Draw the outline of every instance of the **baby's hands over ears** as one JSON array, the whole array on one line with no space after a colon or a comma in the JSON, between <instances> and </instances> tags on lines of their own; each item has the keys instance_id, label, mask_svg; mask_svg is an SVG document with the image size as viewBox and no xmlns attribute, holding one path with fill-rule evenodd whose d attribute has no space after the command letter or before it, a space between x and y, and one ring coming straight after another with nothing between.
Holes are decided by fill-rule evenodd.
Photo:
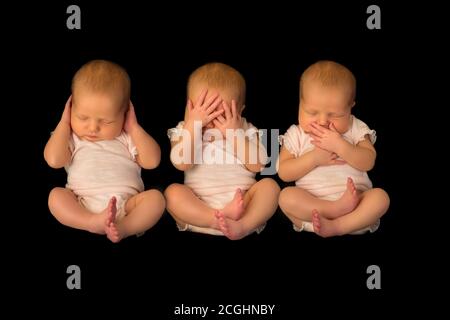
<instances>
[{"instance_id":1,"label":"baby's hands over ears","mask_svg":"<svg viewBox=\"0 0 450 320\"><path fill-rule=\"evenodd\" d=\"M134 106L130 100L129 107L129 108L126 114L126 117L124 123L124 130L128 133L129 133L139 126L136 115L135 113Z\"/></svg>"},{"instance_id":2,"label":"baby's hands over ears","mask_svg":"<svg viewBox=\"0 0 450 320\"><path fill-rule=\"evenodd\" d=\"M313 139L311 143L317 147L336 153L340 144L342 143L343 139L340 133L336 129L332 123L330 123L329 128L325 128L316 123L311 123L311 135Z\"/></svg>"},{"instance_id":3,"label":"baby's hands over ears","mask_svg":"<svg viewBox=\"0 0 450 320\"><path fill-rule=\"evenodd\" d=\"M343 164L347 163L346 162L342 160L338 160L338 156L336 153L332 152L326 150L316 146L311 152L313 152L315 161L317 166L340 165Z\"/></svg>"},{"instance_id":4,"label":"baby's hands over ears","mask_svg":"<svg viewBox=\"0 0 450 320\"><path fill-rule=\"evenodd\" d=\"M230 129L234 130L242 128L242 119L240 115L237 111L236 103L233 99L231 103L231 109L225 100L222 104L225 114L225 118L223 115L219 115L216 119L213 120L214 125L220 130L224 137L226 137L226 129Z\"/></svg>"},{"instance_id":5,"label":"baby's hands over ears","mask_svg":"<svg viewBox=\"0 0 450 320\"><path fill-rule=\"evenodd\" d=\"M187 104L187 113L185 122L188 123L194 124L194 121L201 121L203 127L218 116L224 112L224 110L216 110L218 106L222 103L222 99L219 94L215 94L210 97L206 100L206 97L208 90L204 89L197 100L195 106L189 98Z\"/></svg>"},{"instance_id":6,"label":"baby's hands over ears","mask_svg":"<svg viewBox=\"0 0 450 320\"><path fill-rule=\"evenodd\" d=\"M70 127L71 123L71 113L72 99L72 95L70 95L65 105L65 107L61 118L61 122L62 122Z\"/></svg>"}]
</instances>

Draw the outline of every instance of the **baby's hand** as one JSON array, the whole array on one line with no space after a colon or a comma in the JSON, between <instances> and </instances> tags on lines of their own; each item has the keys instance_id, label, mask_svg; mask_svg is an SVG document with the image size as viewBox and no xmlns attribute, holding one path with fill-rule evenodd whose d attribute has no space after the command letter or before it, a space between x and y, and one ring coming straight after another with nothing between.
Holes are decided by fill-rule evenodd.
<instances>
[{"instance_id":1,"label":"baby's hand","mask_svg":"<svg viewBox=\"0 0 450 320\"><path fill-rule=\"evenodd\" d=\"M336 153L340 146L343 139L340 133L336 129L332 123L330 123L329 128L325 128L316 123L311 123L311 135L314 139L310 142L317 147Z\"/></svg>"},{"instance_id":2,"label":"baby's hand","mask_svg":"<svg viewBox=\"0 0 450 320\"><path fill-rule=\"evenodd\" d=\"M139 126L135 112L134 107L131 101L130 100L129 108L126 114L126 117L124 123L124 130L128 133L130 134L133 130Z\"/></svg>"},{"instance_id":3,"label":"baby's hand","mask_svg":"<svg viewBox=\"0 0 450 320\"><path fill-rule=\"evenodd\" d=\"M72 99L72 95L70 95L65 105L65 106L60 122L61 122L69 126L70 128L71 122L71 111Z\"/></svg>"},{"instance_id":4,"label":"baby's hand","mask_svg":"<svg viewBox=\"0 0 450 320\"><path fill-rule=\"evenodd\" d=\"M311 152L313 152L316 165L319 166L324 166L341 164L345 164L346 162L342 160L336 160L338 159L338 155L336 153L332 152L326 150L316 146Z\"/></svg>"},{"instance_id":5,"label":"baby's hand","mask_svg":"<svg viewBox=\"0 0 450 320\"><path fill-rule=\"evenodd\" d=\"M215 111L222 102L222 98L220 98L219 94L215 94L205 101L208 90L203 90L198 99L195 105L193 105L191 100L189 99L187 103L187 112L185 122L188 123L194 124L194 121L201 121L202 127L206 125L211 121L224 112L224 110L219 110Z\"/></svg>"},{"instance_id":6,"label":"baby's hand","mask_svg":"<svg viewBox=\"0 0 450 320\"><path fill-rule=\"evenodd\" d=\"M242 128L242 119L240 115L237 111L236 102L232 99L231 108L224 100L222 104L225 112L225 118L223 115L219 115L216 119L213 120L214 125L218 128L224 137L226 138L226 129L232 129L233 131L237 129Z\"/></svg>"}]
</instances>

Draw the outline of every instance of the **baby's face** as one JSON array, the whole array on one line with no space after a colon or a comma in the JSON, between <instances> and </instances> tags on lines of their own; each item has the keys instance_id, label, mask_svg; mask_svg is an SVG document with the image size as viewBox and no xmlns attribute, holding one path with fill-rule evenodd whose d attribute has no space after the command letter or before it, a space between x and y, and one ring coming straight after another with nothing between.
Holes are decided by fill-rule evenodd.
<instances>
[{"instance_id":1,"label":"baby's face","mask_svg":"<svg viewBox=\"0 0 450 320\"><path fill-rule=\"evenodd\" d=\"M326 87L318 84L310 83L306 83L303 87L303 93L300 101L299 114L299 123L302 129L308 133L311 131L311 124L316 123L328 129L332 123L339 133L343 134L350 128L350 121L351 109L354 103L354 102L349 103L349 93L341 88L335 87Z\"/></svg>"},{"instance_id":2,"label":"baby's face","mask_svg":"<svg viewBox=\"0 0 450 320\"><path fill-rule=\"evenodd\" d=\"M102 93L95 93L84 91L79 91L74 97L71 112L71 126L74 133L79 137L84 140L92 141L111 140L119 136L122 130L124 122L124 116L125 112L121 109L117 99Z\"/></svg>"},{"instance_id":3,"label":"baby's face","mask_svg":"<svg viewBox=\"0 0 450 320\"><path fill-rule=\"evenodd\" d=\"M238 101L239 97L235 93L233 90L224 88L209 88L205 86L199 85L195 85L190 89L189 97L194 105L196 104L203 90L208 90L205 100L206 101L211 97L219 93L219 98L226 102L231 109L232 101L233 100L237 103L237 113L241 114L243 107L238 105ZM213 121L211 121L203 128L208 129L215 128ZM216 110L223 110L223 104L220 104ZM221 114L225 117L225 113Z\"/></svg>"}]
</instances>

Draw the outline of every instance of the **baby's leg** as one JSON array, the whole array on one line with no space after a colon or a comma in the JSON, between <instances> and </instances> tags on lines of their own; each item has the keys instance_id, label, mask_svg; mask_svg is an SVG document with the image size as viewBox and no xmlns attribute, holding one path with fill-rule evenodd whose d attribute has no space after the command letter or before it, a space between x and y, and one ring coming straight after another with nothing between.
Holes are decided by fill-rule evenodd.
<instances>
[{"instance_id":1,"label":"baby's leg","mask_svg":"<svg viewBox=\"0 0 450 320\"><path fill-rule=\"evenodd\" d=\"M248 190L244 196L244 201L245 211L241 219L236 221L223 215L220 211L216 213L217 220L219 221L220 230L230 239L235 240L241 239L255 230L266 222L273 215L277 208L280 189L277 183L273 179L265 178L256 183Z\"/></svg>"},{"instance_id":2,"label":"baby's leg","mask_svg":"<svg viewBox=\"0 0 450 320\"><path fill-rule=\"evenodd\" d=\"M312 210L316 209L325 217L330 219L337 218L350 212L357 206L360 200L360 197L351 178L348 178L346 191L343 194L338 200L333 201L323 200L315 197L307 191L297 187L286 187L281 193L279 203L282 210L290 219L291 216L304 221L311 221L312 217L311 214Z\"/></svg>"},{"instance_id":3,"label":"baby's leg","mask_svg":"<svg viewBox=\"0 0 450 320\"><path fill-rule=\"evenodd\" d=\"M319 235L325 237L348 234L360 230L373 224L386 213L389 206L390 200L388 194L383 190L379 188L375 188L366 191L362 193L361 200L358 206L351 212L336 219L332 220L328 219L315 209L313 213L313 221L314 231Z\"/></svg>"},{"instance_id":4,"label":"baby's leg","mask_svg":"<svg viewBox=\"0 0 450 320\"><path fill-rule=\"evenodd\" d=\"M117 223L115 219L115 216L110 220L106 230L107 237L113 242L118 242L122 239L128 236L143 232L153 227L163 214L165 207L165 200L161 192L155 189L145 191L134 196L127 200L125 207L126 216Z\"/></svg>"},{"instance_id":5,"label":"baby's leg","mask_svg":"<svg viewBox=\"0 0 450 320\"><path fill-rule=\"evenodd\" d=\"M285 215L289 218L294 225L301 229L304 221L311 221L311 212L307 213L303 210L300 210L299 202L298 200L306 191L303 190L297 187L287 187L280 191L279 200L279 204L280 208Z\"/></svg>"},{"instance_id":6,"label":"baby's leg","mask_svg":"<svg viewBox=\"0 0 450 320\"><path fill-rule=\"evenodd\" d=\"M59 222L70 227L88 231L99 234L105 234L105 221L108 208L107 208L101 213L92 213L81 205L76 197L71 190L64 188L54 188L49 195L48 203L50 211Z\"/></svg>"},{"instance_id":7,"label":"baby's leg","mask_svg":"<svg viewBox=\"0 0 450 320\"><path fill-rule=\"evenodd\" d=\"M204 202L197 197L190 188L182 184L173 183L165 191L165 196L167 200L167 209L170 214L173 215L175 220L200 227L219 229L217 221L215 217L215 212L218 210L211 208Z\"/></svg>"}]
</instances>

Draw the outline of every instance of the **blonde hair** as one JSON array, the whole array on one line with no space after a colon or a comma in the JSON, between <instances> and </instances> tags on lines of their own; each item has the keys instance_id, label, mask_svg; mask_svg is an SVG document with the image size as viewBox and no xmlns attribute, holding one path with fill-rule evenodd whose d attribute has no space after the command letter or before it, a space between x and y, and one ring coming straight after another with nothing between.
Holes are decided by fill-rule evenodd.
<instances>
[{"instance_id":1,"label":"blonde hair","mask_svg":"<svg viewBox=\"0 0 450 320\"><path fill-rule=\"evenodd\" d=\"M338 63L331 61L323 60L325 61L319 61L313 64L306 69L301 76L300 81L300 98L303 98L303 86L306 81L318 81L321 85L326 86L336 86L348 88L350 91L350 103L354 102L356 93L356 80L353 74L349 69L342 65Z\"/></svg>"},{"instance_id":2,"label":"blonde hair","mask_svg":"<svg viewBox=\"0 0 450 320\"><path fill-rule=\"evenodd\" d=\"M80 88L89 90L96 92L110 94L117 96L119 100L121 108L127 108L130 98L130 89L131 85L129 76L124 68L115 63L104 60L93 60L83 65L78 71L77 71L72 80L72 93L75 94Z\"/></svg>"},{"instance_id":3,"label":"blonde hair","mask_svg":"<svg viewBox=\"0 0 450 320\"><path fill-rule=\"evenodd\" d=\"M236 95L237 99L236 103L240 109L245 103L246 85L245 80L241 74L235 69L225 64L216 62L206 64L196 69L190 76L188 80L187 90L188 96L189 96L194 85L197 84L202 83L209 87L217 89L231 89Z\"/></svg>"}]
</instances>

